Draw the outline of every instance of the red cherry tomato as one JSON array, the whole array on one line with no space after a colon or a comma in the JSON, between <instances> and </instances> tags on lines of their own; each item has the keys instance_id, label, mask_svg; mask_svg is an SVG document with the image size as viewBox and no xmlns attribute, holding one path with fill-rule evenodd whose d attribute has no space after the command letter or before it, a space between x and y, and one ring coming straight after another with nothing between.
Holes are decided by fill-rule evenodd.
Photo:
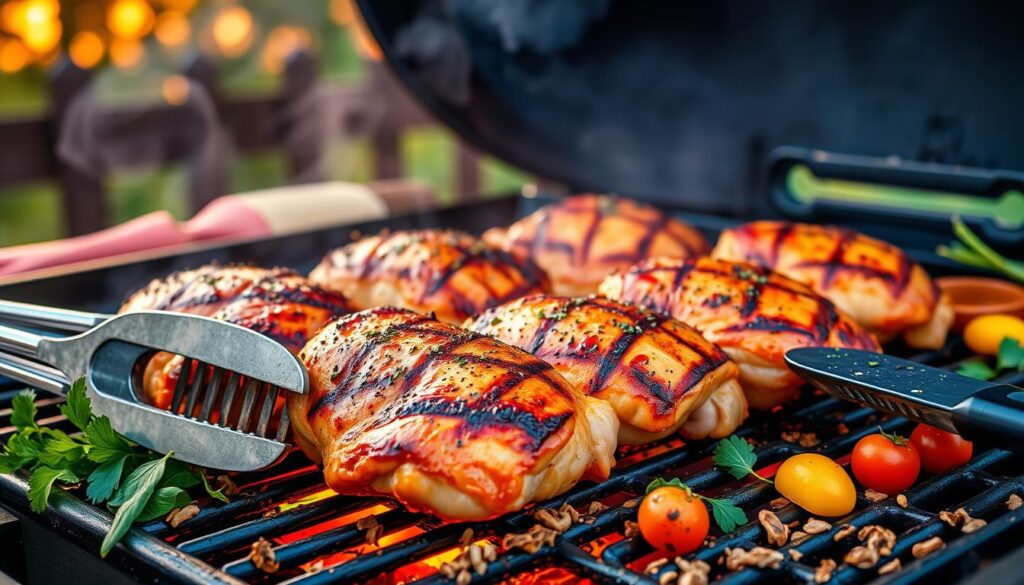
<instances>
[{"instance_id":1,"label":"red cherry tomato","mask_svg":"<svg viewBox=\"0 0 1024 585\"><path fill-rule=\"evenodd\" d=\"M956 434L922 423L915 428L911 435L911 443L917 450L921 458L922 466L928 472L934 474L941 474L967 463L971 459L973 452L973 444Z\"/></svg>"},{"instance_id":2,"label":"red cherry tomato","mask_svg":"<svg viewBox=\"0 0 1024 585\"><path fill-rule=\"evenodd\" d=\"M667 486L655 489L646 495L638 509L638 523L640 531L646 541L659 550L670 555L677 555L689 553L700 547L707 535L709 527L709 518L707 508L700 498L686 490L676 487Z\"/></svg>"},{"instance_id":3,"label":"red cherry tomato","mask_svg":"<svg viewBox=\"0 0 1024 585\"><path fill-rule=\"evenodd\" d=\"M867 488L890 495L899 494L913 485L919 475L921 464L919 454L906 438L885 433L866 435L856 445L851 456L851 468L858 481Z\"/></svg>"}]
</instances>

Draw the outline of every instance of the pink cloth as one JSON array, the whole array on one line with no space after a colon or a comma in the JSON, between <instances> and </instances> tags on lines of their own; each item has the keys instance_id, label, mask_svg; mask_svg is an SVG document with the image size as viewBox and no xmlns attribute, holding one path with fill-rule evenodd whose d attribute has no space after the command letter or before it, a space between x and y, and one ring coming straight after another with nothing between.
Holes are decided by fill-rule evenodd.
<instances>
[{"instance_id":1,"label":"pink cloth","mask_svg":"<svg viewBox=\"0 0 1024 585\"><path fill-rule=\"evenodd\" d=\"M0 276L4 276L128 253L171 247L198 241L256 238L270 235L271 231L265 219L257 212L233 197L227 196L213 201L188 222L179 223L166 211L153 212L116 226L87 235L61 240L4 248L0 248Z\"/></svg>"}]
</instances>

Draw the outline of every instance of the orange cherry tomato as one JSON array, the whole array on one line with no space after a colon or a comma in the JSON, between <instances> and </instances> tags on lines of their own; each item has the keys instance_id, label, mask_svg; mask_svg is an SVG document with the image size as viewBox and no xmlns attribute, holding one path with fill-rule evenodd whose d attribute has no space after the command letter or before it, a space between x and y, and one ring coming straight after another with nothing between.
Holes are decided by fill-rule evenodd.
<instances>
[{"instance_id":1,"label":"orange cherry tomato","mask_svg":"<svg viewBox=\"0 0 1024 585\"><path fill-rule=\"evenodd\" d=\"M973 443L964 439L960 436L923 423L915 428L911 435L910 441L920 455L922 466L928 472L934 474L941 474L949 471L966 463L971 459L973 452Z\"/></svg>"},{"instance_id":2,"label":"orange cherry tomato","mask_svg":"<svg viewBox=\"0 0 1024 585\"><path fill-rule=\"evenodd\" d=\"M864 436L856 445L851 456L851 467L855 477L863 486L882 493L893 495L899 494L914 484L920 472L921 462L917 450L903 437L881 433Z\"/></svg>"},{"instance_id":3,"label":"orange cherry tomato","mask_svg":"<svg viewBox=\"0 0 1024 585\"><path fill-rule=\"evenodd\" d=\"M699 548L705 539L709 529L709 515L706 507L699 497L679 487L666 486L655 489L646 495L638 509L638 523L640 531L646 541L658 550L670 555L686 554Z\"/></svg>"}]
</instances>

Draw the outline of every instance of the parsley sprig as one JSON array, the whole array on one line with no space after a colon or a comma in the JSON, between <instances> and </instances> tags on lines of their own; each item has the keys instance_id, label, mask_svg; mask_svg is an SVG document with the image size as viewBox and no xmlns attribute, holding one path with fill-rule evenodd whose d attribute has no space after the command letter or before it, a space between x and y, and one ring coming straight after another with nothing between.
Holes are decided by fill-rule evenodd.
<instances>
[{"instance_id":1,"label":"parsley sprig","mask_svg":"<svg viewBox=\"0 0 1024 585\"><path fill-rule=\"evenodd\" d=\"M167 515L171 510L187 505L192 499L186 490L202 484L208 496L227 502L224 492L209 487L204 470L173 459L173 452L163 455L139 447L115 431L107 417L93 415L83 379L79 379L72 386L60 410L77 430L70 434L58 429L41 426L36 422L37 412L34 392L29 389L16 395L12 401L11 422L15 429L0 453L0 473L12 473L24 469L30 473L28 496L32 511L39 513L44 511L55 486L72 487L84 484L86 497L95 504L104 503L115 512L111 527L101 546L100 554L105 557L124 536L133 523L147 521Z\"/></svg>"},{"instance_id":2,"label":"parsley sprig","mask_svg":"<svg viewBox=\"0 0 1024 585\"><path fill-rule=\"evenodd\" d=\"M955 371L959 374L982 380L991 380L999 376L1002 371L1007 370L1024 371L1024 347L1019 340L1006 336L1000 343L994 368L982 360L970 360L961 364Z\"/></svg>"},{"instance_id":3,"label":"parsley sprig","mask_svg":"<svg viewBox=\"0 0 1024 585\"><path fill-rule=\"evenodd\" d=\"M953 233L959 239L948 246L938 246L935 252L939 255L963 264L987 269L998 272L1018 282L1024 282L1024 262L1009 259L1001 255L989 246L969 228L961 218L955 215L952 219Z\"/></svg>"},{"instance_id":4,"label":"parsley sprig","mask_svg":"<svg viewBox=\"0 0 1024 585\"><path fill-rule=\"evenodd\" d=\"M745 440L735 435L731 435L717 444L714 451L713 462L717 467L721 468L738 480L749 475L766 483L773 484L772 480L764 477L755 472L754 467L757 460L753 447Z\"/></svg>"},{"instance_id":5,"label":"parsley sprig","mask_svg":"<svg viewBox=\"0 0 1024 585\"><path fill-rule=\"evenodd\" d=\"M710 498L696 493L678 478L667 480L658 477L648 485L645 493L649 493L658 488L667 486L676 487L684 490L693 496L699 498L710 505L716 523L725 534L731 532L739 526L746 524L748 520L743 510L727 499Z\"/></svg>"}]
</instances>

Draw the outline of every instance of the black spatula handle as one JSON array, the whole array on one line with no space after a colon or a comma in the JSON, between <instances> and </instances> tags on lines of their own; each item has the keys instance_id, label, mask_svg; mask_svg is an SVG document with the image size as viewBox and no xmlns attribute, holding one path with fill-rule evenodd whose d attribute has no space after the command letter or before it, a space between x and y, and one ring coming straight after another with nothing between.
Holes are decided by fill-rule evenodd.
<instances>
[{"instance_id":1,"label":"black spatula handle","mask_svg":"<svg viewBox=\"0 0 1024 585\"><path fill-rule=\"evenodd\" d=\"M1017 451L1024 449L1024 388L1007 385L994 385L979 391L953 408L952 416L953 424L965 438L972 440L981 440L992 443L996 446Z\"/></svg>"}]
</instances>

